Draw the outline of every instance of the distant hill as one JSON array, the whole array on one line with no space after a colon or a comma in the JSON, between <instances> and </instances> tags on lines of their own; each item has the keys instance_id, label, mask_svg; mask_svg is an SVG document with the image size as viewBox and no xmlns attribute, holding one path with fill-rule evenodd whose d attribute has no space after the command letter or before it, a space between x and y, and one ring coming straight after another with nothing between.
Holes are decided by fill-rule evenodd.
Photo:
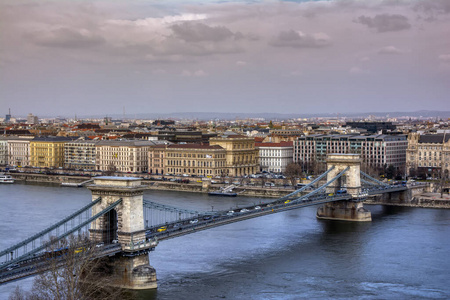
<instances>
[{"instance_id":1,"label":"distant hill","mask_svg":"<svg viewBox=\"0 0 450 300\"><path fill-rule=\"evenodd\" d=\"M335 118L338 116L341 118L365 118L370 116L379 117L386 117L397 118L401 117L422 118L441 118L445 119L450 118L450 111L442 111L420 110L422 111L406 112L372 112L350 113L319 113L311 114L293 113L289 114L277 113L234 113L212 112L191 112L169 113L144 113L127 115L126 118L135 119L187 119L210 120L218 119L225 120L229 120L253 118L257 118L279 120L297 118ZM121 119L124 115L118 114L116 115L108 115L108 117ZM82 116L84 117L101 118L102 116L97 115L95 116Z\"/></svg>"}]
</instances>

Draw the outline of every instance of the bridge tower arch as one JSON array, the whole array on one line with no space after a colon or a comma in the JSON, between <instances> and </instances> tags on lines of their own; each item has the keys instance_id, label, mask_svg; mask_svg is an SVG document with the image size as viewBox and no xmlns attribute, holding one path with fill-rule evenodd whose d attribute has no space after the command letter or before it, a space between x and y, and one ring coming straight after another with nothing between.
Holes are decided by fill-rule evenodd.
<instances>
[{"instance_id":1,"label":"bridge tower arch","mask_svg":"<svg viewBox=\"0 0 450 300\"><path fill-rule=\"evenodd\" d=\"M326 188L326 193L335 195L339 192L343 193L344 192L352 196L356 200L346 200L327 203L317 209L317 218L322 219L326 219L352 221L371 221L371 213L363 207L363 203L358 200L361 193L361 184L360 173L362 160L359 154L329 154L327 157L327 168L330 169L333 165L334 167L327 175L327 181L331 181L335 177L341 172L348 168L348 169L341 178L333 182Z\"/></svg>"},{"instance_id":2,"label":"bridge tower arch","mask_svg":"<svg viewBox=\"0 0 450 300\"><path fill-rule=\"evenodd\" d=\"M92 194L92 202L101 196L101 202L92 207L92 216L106 208L120 199L122 199L121 203L113 210L93 222L89 231L91 240L98 243L111 244L115 240L120 244L123 252L109 258L109 264L112 269L111 285L129 289L152 289L157 287L156 282L156 271L149 263L148 251L130 251L137 244L142 244L146 242L143 205L143 192L146 188L141 183L141 178L102 176L94 178L94 183L88 187Z\"/></svg>"}]
</instances>

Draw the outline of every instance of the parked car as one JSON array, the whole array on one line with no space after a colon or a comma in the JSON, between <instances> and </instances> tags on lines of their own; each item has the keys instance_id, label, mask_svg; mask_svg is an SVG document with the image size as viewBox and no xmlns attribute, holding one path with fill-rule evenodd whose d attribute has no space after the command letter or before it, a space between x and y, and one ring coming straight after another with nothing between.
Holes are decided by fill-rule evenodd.
<instances>
[{"instance_id":1,"label":"parked car","mask_svg":"<svg viewBox=\"0 0 450 300\"><path fill-rule=\"evenodd\" d=\"M192 220L188 223L193 224L194 224L198 223L198 219L193 219L195 220Z\"/></svg>"}]
</instances>

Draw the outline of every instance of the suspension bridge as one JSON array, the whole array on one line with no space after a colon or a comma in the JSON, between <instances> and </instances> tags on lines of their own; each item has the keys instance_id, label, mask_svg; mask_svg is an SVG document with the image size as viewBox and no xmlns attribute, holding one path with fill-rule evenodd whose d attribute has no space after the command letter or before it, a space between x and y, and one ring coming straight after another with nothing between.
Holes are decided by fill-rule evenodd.
<instances>
[{"instance_id":1,"label":"suspension bridge","mask_svg":"<svg viewBox=\"0 0 450 300\"><path fill-rule=\"evenodd\" d=\"M93 184L88 186L92 193L92 202L53 225L20 242L5 249L0 252L0 284L27 277L48 270L49 259L62 259L51 255L55 248L59 251L58 244L68 238L75 236L88 236L96 247L95 258L106 257L114 262L114 272L117 276L113 285L133 289L143 289L156 288L156 272L149 264L148 252L155 250L159 242L169 239L248 219L308 206L321 205L317 211L317 218L353 221L371 221L371 214L363 206L363 202L370 196L389 193L400 193L406 191L408 187L401 185L388 185L360 171L361 160L358 154L334 154L327 158L328 169L309 184L287 195L263 204L241 207L235 210L217 211L199 211L176 207L154 202L144 199L143 194L145 188L139 178L114 177L96 177Z\"/></svg>"}]
</instances>

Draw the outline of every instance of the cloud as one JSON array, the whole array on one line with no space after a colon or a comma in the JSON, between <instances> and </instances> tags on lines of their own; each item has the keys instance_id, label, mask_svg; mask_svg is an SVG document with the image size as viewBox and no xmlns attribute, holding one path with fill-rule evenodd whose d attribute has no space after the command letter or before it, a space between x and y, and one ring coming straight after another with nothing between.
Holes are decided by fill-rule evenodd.
<instances>
[{"instance_id":1,"label":"cloud","mask_svg":"<svg viewBox=\"0 0 450 300\"><path fill-rule=\"evenodd\" d=\"M356 67L352 67L349 71L350 74L355 75L364 75L369 74L369 71L365 69L355 66Z\"/></svg>"},{"instance_id":2,"label":"cloud","mask_svg":"<svg viewBox=\"0 0 450 300\"><path fill-rule=\"evenodd\" d=\"M187 70L183 70L180 75L184 77L203 77L208 75L205 71L201 70L193 71L194 72Z\"/></svg>"},{"instance_id":3,"label":"cloud","mask_svg":"<svg viewBox=\"0 0 450 300\"><path fill-rule=\"evenodd\" d=\"M369 17L362 15L354 22L362 24L375 29L380 33L384 32L399 31L409 29L411 28L408 18L402 15L396 14L380 14L373 17Z\"/></svg>"},{"instance_id":4,"label":"cloud","mask_svg":"<svg viewBox=\"0 0 450 300\"><path fill-rule=\"evenodd\" d=\"M238 66L243 66L247 65L247 62L243 61L237 61L236 64Z\"/></svg>"},{"instance_id":5,"label":"cloud","mask_svg":"<svg viewBox=\"0 0 450 300\"><path fill-rule=\"evenodd\" d=\"M378 52L378 54L397 55L406 53L405 52L405 51L399 49L393 46L388 46L381 48Z\"/></svg>"},{"instance_id":6,"label":"cloud","mask_svg":"<svg viewBox=\"0 0 450 300\"><path fill-rule=\"evenodd\" d=\"M282 31L268 43L275 47L282 47L305 48L318 48L327 46L331 45L331 39L327 34L323 33L305 34L300 31L295 31L291 29L287 31Z\"/></svg>"},{"instance_id":7,"label":"cloud","mask_svg":"<svg viewBox=\"0 0 450 300\"><path fill-rule=\"evenodd\" d=\"M184 23L172 25L171 28L173 32L175 37L183 40L189 42L197 42L208 41L217 42L222 41L233 38L241 38L243 34L239 33L234 33L226 27L222 26L218 26L214 27L201 23L182 22Z\"/></svg>"},{"instance_id":8,"label":"cloud","mask_svg":"<svg viewBox=\"0 0 450 300\"><path fill-rule=\"evenodd\" d=\"M417 11L424 11L428 13L430 12L445 13L445 14L450 13L450 1L448 0L421 0L415 4L414 9Z\"/></svg>"},{"instance_id":9,"label":"cloud","mask_svg":"<svg viewBox=\"0 0 450 300\"><path fill-rule=\"evenodd\" d=\"M438 59L439 57L439 61L440 60L444 62L450 62L450 54L441 54L443 55L439 55Z\"/></svg>"},{"instance_id":10,"label":"cloud","mask_svg":"<svg viewBox=\"0 0 450 300\"><path fill-rule=\"evenodd\" d=\"M95 46L101 44L105 41L102 37L85 29L61 28L47 31L36 31L29 34L30 40L39 45L49 47L74 48L82 48Z\"/></svg>"}]
</instances>

